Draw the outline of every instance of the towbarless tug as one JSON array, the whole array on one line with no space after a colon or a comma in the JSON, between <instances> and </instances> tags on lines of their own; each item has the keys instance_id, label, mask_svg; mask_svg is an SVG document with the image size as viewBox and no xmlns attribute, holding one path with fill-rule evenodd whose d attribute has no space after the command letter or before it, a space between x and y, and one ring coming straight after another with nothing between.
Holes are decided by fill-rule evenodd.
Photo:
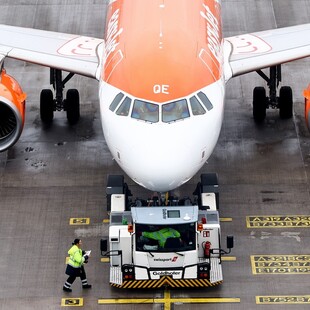
<instances>
[{"instance_id":1,"label":"towbarless tug","mask_svg":"<svg viewBox=\"0 0 310 310\"><path fill-rule=\"evenodd\" d=\"M179 200L175 197L169 197L162 203L160 198L156 197L148 200L137 199L132 203L129 198L131 194L122 176L109 176L107 186L108 211L110 211L109 239L101 239L101 250L104 256L110 257L110 284L115 287L122 288L158 288L163 286L178 287L206 287L215 286L223 282L221 255L230 253L233 243L233 236L227 236L227 243L228 251L221 250L221 241L220 222L218 210L219 196L217 174L203 174L194 193L196 198L194 203L188 198ZM109 242L109 252L105 251Z\"/></svg>"}]
</instances>

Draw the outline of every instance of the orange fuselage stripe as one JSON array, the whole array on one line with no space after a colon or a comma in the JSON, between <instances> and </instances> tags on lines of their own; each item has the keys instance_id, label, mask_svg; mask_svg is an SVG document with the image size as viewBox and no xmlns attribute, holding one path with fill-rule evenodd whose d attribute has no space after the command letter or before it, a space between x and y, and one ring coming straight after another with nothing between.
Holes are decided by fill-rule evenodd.
<instances>
[{"instance_id":1,"label":"orange fuselage stripe","mask_svg":"<svg viewBox=\"0 0 310 310\"><path fill-rule=\"evenodd\" d=\"M104 81L136 97L160 103L184 97L220 79L222 67L222 34L220 1L212 0L147 0L116 0L110 4L107 16L107 22L105 38L106 43L105 54L105 64L102 75Z\"/></svg>"}]
</instances>

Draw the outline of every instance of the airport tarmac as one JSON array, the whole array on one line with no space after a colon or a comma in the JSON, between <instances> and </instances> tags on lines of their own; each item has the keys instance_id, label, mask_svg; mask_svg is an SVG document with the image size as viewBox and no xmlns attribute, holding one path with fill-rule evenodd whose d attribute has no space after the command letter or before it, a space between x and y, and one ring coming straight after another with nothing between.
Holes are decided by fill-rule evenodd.
<instances>
[{"instance_id":1,"label":"airport tarmac","mask_svg":"<svg viewBox=\"0 0 310 310\"><path fill-rule=\"evenodd\" d=\"M99 116L97 81L75 75L66 88L79 88L81 99L81 120L76 126L68 126L65 113L57 112L52 127L42 126L39 115L39 98L41 89L49 87L49 69L12 60L4 61L7 72L15 77L28 95L25 128L19 142L8 151L0 154L0 306L0 310L27 309L61 309L65 306L79 306L85 309L208 309L234 310L265 309L309 309L310 237L309 187L310 163L310 136L304 122L304 99L301 93L310 81L310 58L282 65L282 85L292 86L294 95L294 117L289 120L280 120L277 110L268 111L264 124L255 125L252 115L252 91L255 86L264 86L265 82L255 72L228 81L225 117L219 141L210 159L193 179L176 191L181 197L193 191L201 173L218 172L220 184L220 217L229 221L222 221L223 238L228 234L235 235L235 246L228 260L223 262L224 283L212 289L152 290L122 290L109 287L108 263L101 262L99 244L100 238L107 235L108 228L105 196L106 176L123 173L110 155L103 136ZM0 0L0 23L99 37L103 37L107 0ZM310 22L310 0L224 0L223 5L224 36L233 35ZM65 280L65 263L68 249L75 238L82 238L85 249L92 249L92 255L86 268L87 276L94 288L84 292L77 278L70 295L61 289ZM135 196L147 195L146 191L125 178Z\"/></svg>"}]
</instances>

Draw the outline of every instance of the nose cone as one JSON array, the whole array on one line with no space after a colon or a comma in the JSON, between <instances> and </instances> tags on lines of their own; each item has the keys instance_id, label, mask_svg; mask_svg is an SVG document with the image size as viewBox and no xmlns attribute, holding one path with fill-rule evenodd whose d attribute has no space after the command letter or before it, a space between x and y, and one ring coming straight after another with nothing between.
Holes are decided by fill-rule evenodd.
<instances>
[{"instance_id":1,"label":"nose cone","mask_svg":"<svg viewBox=\"0 0 310 310\"><path fill-rule=\"evenodd\" d=\"M132 161L133 165L129 168L127 172L135 182L152 191L164 192L175 189L190 179L199 169L203 163L200 164L191 162L190 154L184 151L181 155L177 150L170 150L166 148L154 147L154 146L147 151L143 153L144 157L142 158L137 155L137 161ZM132 175L129 174L133 171Z\"/></svg>"},{"instance_id":2,"label":"nose cone","mask_svg":"<svg viewBox=\"0 0 310 310\"><path fill-rule=\"evenodd\" d=\"M207 159L211 152L207 152L205 145L205 141L201 137L196 135L196 139L192 135L192 131L186 131L186 127L183 122L183 126L180 124L172 124L154 129L154 136L150 130L146 131L146 135L142 141L134 143L126 153L126 157L121 165L128 175L137 183L148 189L155 191L164 192L175 189L186 182L195 175ZM210 149L213 149L213 144Z\"/></svg>"}]
</instances>

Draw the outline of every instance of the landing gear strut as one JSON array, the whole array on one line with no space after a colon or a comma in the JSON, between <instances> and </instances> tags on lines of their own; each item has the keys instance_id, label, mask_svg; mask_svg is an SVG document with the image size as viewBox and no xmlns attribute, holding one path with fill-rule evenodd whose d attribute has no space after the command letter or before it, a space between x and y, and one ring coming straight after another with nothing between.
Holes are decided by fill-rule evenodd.
<instances>
[{"instance_id":1,"label":"landing gear strut","mask_svg":"<svg viewBox=\"0 0 310 310\"><path fill-rule=\"evenodd\" d=\"M66 99L63 99L63 92L65 85L74 75L72 72L68 74L65 79L62 79L62 70L50 68L50 84L52 85L55 92L55 99L53 93L50 89L42 89L40 97L40 115L42 122L48 124L52 122L54 115L54 111L61 111L63 110L67 112L67 118L70 125L73 125L77 123L80 117L79 93L77 89L69 89L66 94Z\"/></svg>"},{"instance_id":2,"label":"landing gear strut","mask_svg":"<svg viewBox=\"0 0 310 310\"><path fill-rule=\"evenodd\" d=\"M266 96L266 91L264 87L255 87L253 93L253 117L256 122L261 122L265 120L266 114L266 109L270 108L274 109L278 107L279 111L280 118L284 119L288 119L292 117L293 113L293 100L292 89L288 86L284 86L280 88L279 97L277 95L277 89L281 80L281 65L276 66L270 67L270 77L260 70L256 71L267 83L267 85L269 88L269 96L270 97Z\"/></svg>"}]
</instances>

